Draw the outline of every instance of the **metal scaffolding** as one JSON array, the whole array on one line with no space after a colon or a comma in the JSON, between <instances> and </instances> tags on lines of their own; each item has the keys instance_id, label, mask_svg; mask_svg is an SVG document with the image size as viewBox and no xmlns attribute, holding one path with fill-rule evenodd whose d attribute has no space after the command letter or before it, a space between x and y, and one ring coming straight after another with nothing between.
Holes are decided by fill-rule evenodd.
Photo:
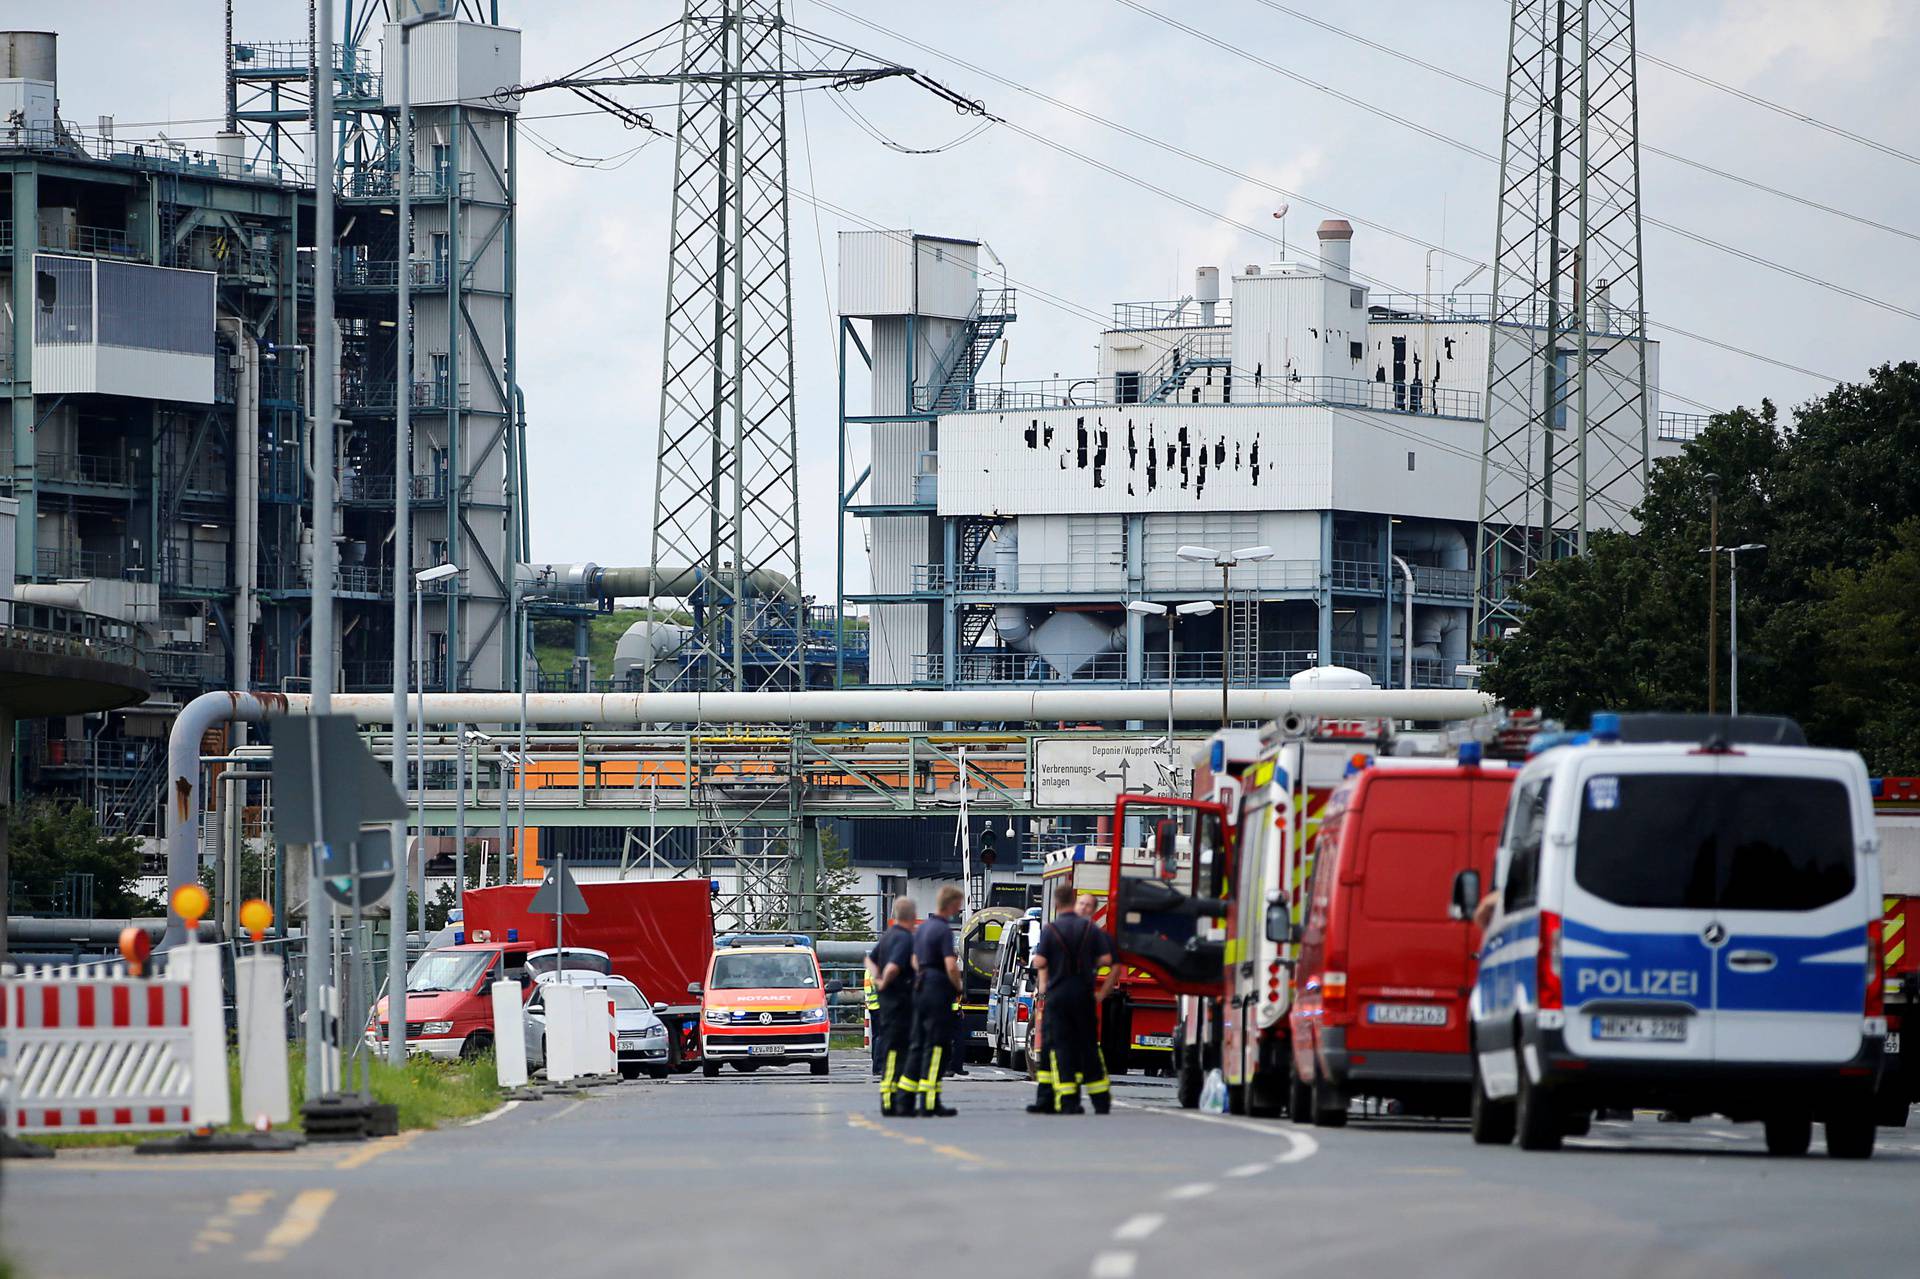
<instances>
[{"instance_id":1,"label":"metal scaffolding","mask_svg":"<svg viewBox=\"0 0 1920 1279\"><path fill-rule=\"evenodd\" d=\"M1473 634L1485 637L1520 622L1514 591L1542 562L1584 552L1590 527L1632 527L1631 511L1644 489L1649 453L1646 337L1642 267L1634 0L1513 0L1502 144L1486 421L1483 439Z\"/></svg>"}]
</instances>

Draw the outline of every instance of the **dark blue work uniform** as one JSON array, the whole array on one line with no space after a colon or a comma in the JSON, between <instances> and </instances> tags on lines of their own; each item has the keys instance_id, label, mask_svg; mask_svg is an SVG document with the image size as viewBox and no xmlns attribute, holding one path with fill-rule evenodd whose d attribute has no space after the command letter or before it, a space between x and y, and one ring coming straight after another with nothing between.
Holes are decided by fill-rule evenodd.
<instances>
[{"instance_id":1,"label":"dark blue work uniform","mask_svg":"<svg viewBox=\"0 0 1920 1279\"><path fill-rule=\"evenodd\" d=\"M912 963L913 933L901 923L891 923L868 956L876 967L877 1005L873 1023L873 1048L881 1069L880 1088L883 1115L895 1113L897 1091L899 1103L909 1103L918 1088L904 1070L910 1044L914 977ZM883 981L888 964L898 965L892 981Z\"/></svg>"},{"instance_id":2,"label":"dark blue work uniform","mask_svg":"<svg viewBox=\"0 0 1920 1279\"><path fill-rule=\"evenodd\" d=\"M952 921L935 913L927 916L913 935L912 953L917 965L908 1069L908 1078L917 1081L920 1114L935 1114L941 1112L940 1089L942 1059L952 1039L956 1017L954 1006L958 993L947 970L947 960L957 957Z\"/></svg>"},{"instance_id":3,"label":"dark blue work uniform","mask_svg":"<svg viewBox=\"0 0 1920 1279\"><path fill-rule=\"evenodd\" d=\"M1106 1114L1110 1107L1110 1084L1098 1040L1098 1013L1095 991L1099 967L1112 962L1112 945L1103 930L1070 910L1062 912L1044 928L1034 954L1046 960L1044 1039L1048 1065L1042 1079L1050 1075L1056 1112L1077 1113L1081 1110L1079 1092L1084 1084L1096 1113Z\"/></svg>"}]
</instances>

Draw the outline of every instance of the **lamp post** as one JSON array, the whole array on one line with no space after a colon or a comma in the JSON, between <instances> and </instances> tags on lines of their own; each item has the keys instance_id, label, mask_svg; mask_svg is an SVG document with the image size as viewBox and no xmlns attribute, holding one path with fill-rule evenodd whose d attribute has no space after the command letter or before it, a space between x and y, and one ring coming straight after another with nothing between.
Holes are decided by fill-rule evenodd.
<instances>
[{"instance_id":1,"label":"lamp post","mask_svg":"<svg viewBox=\"0 0 1920 1279\"><path fill-rule=\"evenodd\" d=\"M1127 611L1144 616L1167 615L1168 692L1169 696L1167 733L1168 751L1170 757L1174 754L1175 711L1174 622L1176 616L1203 616L1212 613L1216 607L1211 600L1192 601L1173 607L1147 600L1133 600L1126 604Z\"/></svg>"},{"instance_id":2,"label":"lamp post","mask_svg":"<svg viewBox=\"0 0 1920 1279\"><path fill-rule=\"evenodd\" d=\"M1222 594L1221 598L1222 626L1221 727L1229 726L1230 649L1231 641L1230 575L1232 569L1242 563L1252 563L1272 559L1274 552L1270 546L1262 545L1247 547L1231 551L1219 551L1204 546L1182 545L1175 552L1179 558L1188 562L1209 563L1221 568Z\"/></svg>"},{"instance_id":3,"label":"lamp post","mask_svg":"<svg viewBox=\"0 0 1920 1279\"><path fill-rule=\"evenodd\" d=\"M1701 549L1701 553L1713 556L1725 552L1729 558L1729 578L1730 592L1729 615L1730 641L1729 670L1729 714L1739 715L1739 678L1737 596L1738 557L1742 553L1766 550L1766 544L1746 543L1737 545L1716 545Z\"/></svg>"},{"instance_id":4,"label":"lamp post","mask_svg":"<svg viewBox=\"0 0 1920 1279\"><path fill-rule=\"evenodd\" d=\"M1404 576L1406 588L1403 619L1403 687L1409 690L1413 689L1412 662L1413 632L1413 600L1415 592L1415 578L1409 563L1402 557L1396 554L1391 557Z\"/></svg>"},{"instance_id":5,"label":"lamp post","mask_svg":"<svg viewBox=\"0 0 1920 1279\"><path fill-rule=\"evenodd\" d=\"M424 665L424 596L428 587L459 578L465 570L451 563L439 564L414 573L415 608L413 642L417 681L419 690L415 705L415 727L417 742L418 789L417 794L417 838L420 844L419 899L416 922L425 943L425 801L426 735L424 701L427 677ZM400 914L403 920L405 896L403 889L399 898Z\"/></svg>"},{"instance_id":6,"label":"lamp post","mask_svg":"<svg viewBox=\"0 0 1920 1279\"><path fill-rule=\"evenodd\" d=\"M395 447L394 475L395 529L393 552L395 566L410 563L410 400L412 356L410 280L412 212L410 201L412 136L408 47L413 28L451 15L439 12L423 12L401 17L398 121L398 190ZM407 601L396 570L393 609L392 665L394 712L394 745L391 768L395 788L404 790L406 778L405 727L408 686L407 665L409 643ZM405 1063L405 990L407 961L403 872L396 900L400 907L390 912L389 966L389 1062L397 1067ZM403 867L407 825L403 818L393 824L391 840Z\"/></svg>"}]
</instances>

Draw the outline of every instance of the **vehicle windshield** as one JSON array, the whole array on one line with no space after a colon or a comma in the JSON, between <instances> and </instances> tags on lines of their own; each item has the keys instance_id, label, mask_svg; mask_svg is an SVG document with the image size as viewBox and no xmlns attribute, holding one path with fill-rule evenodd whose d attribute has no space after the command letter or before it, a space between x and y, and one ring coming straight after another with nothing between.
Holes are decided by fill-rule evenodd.
<instances>
[{"instance_id":1,"label":"vehicle windshield","mask_svg":"<svg viewBox=\"0 0 1920 1279\"><path fill-rule=\"evenodd\" d=\"M422 993L471 990L492 962L493 953L488 951L443 950L429 950L415 961L407 976L407 990L411 993Z\"/></svg>"},{"instance_id":2,"label":"vehicle windshield","mask_svg":"<svg viewBox=\"0 0 1920 1279\"><path fill-rule=\"evenodd\" d=\"M1622 907L1809 911L1845 898L1855 884L1853 835L1848 790L1838 781L1797 777L1694 774L1589 777L1582 794L1575 871L1576 882L1588 892Z\"/></svg>"},{"instance_id":3,"label":"vehicle windshield","mask_svg":"<svg viewBox=\"0 0 1920 1279\"><path fill-rule=\"evenodd\" d=\"M818 979L812 955L801 953L761 953L757 954L723 954L715 957L710 990L729 990L760 988L781 989L808 989L817 987Z\"/></svg>"},{"instance_id":4,"label":"vehicle windshield","mask_svg":"<svg viewBox=\"0 0 1920 1279\"><path fill-rule=\"evenodd\" d=\"M611 995L616 1010L626 1011L647 1010L650 1006L640 991L630 983L621 982L609 984L603 988Z\"/></svg>"}]
</instances>

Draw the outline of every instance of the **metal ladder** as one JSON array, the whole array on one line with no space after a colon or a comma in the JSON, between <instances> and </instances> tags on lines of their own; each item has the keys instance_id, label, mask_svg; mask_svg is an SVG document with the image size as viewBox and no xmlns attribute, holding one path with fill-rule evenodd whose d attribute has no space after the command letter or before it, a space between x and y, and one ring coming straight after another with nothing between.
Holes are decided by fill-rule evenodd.
<instances>
[{"instance_id":1,"label":"metal ladder","mask_svg":"<svg viewBox=\"0 0 1920 1279\"><path fill-rule=\"evenodd\" d=\"M1258 672L1260 598L1255 590L1231 592L1228 601L1228 679L1231 684L1244 687L1254 685Z\"/></svg>"}]
</instances>

